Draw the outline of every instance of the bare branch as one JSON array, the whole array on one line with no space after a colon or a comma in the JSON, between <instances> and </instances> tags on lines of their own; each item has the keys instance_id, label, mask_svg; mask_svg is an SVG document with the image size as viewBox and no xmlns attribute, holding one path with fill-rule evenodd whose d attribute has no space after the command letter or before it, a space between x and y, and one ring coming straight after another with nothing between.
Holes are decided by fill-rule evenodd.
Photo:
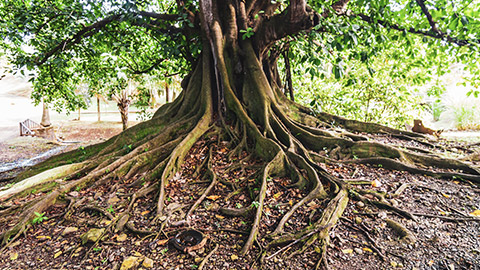
<instances>
[{"instance_id":1,"label":"bare branch","mask_svg":"<svg viewBox=\"0 0 480 270\"><path fill-rule=\"evenodd\" d=\"M443 33L437 29L436 22L434 21L432 16L428 10L424 2L424 0L416 0L417 4L421 7L422 12L425 14L433 32L443 35Z\"/></svg>"},{"instance_id":2,"label":"bare branch","mask_svg":"<svg viewBox=\"0 0 480 270\"><path fill-rule=\"evenodd\" d=\"M408 28L403 27L383 20L375 20L369 16L362 14L354 14L349 17L358 17L362 20L369 23L377 23L387 28L393 29L399 31L413 33L441 40L444 40L450 43L455 44L459 46L469 46L473 43L480 43L480 40L466 40L453 37L444 33L437 33L429 31L418 30L412 27Z\"/></svg>"}]
</instances>

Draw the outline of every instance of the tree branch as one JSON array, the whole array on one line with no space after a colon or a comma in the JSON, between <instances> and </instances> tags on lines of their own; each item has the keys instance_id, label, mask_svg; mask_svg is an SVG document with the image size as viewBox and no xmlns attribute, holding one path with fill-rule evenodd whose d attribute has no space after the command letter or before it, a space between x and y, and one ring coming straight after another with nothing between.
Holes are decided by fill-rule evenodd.
<instances>
[{"instance_id":1,"label":"tree branch","mask_svg":"<svg viewBox=\"0 0 480 270\"><path fill-rule=\"evenodd\" d=\"M256 47L259 51L261 55L275 42L289 35L294 35L301 31L311 29L320 22L320 15L313 10L308 6L306 4L304 0L292 0L288 8L285 9L282 13L275 15L269 20L265 20L258 28L255 34L255 41Z\"/></svg>"},{"instance_id":2,"label":"tree branch","mask_svg":"<svg viewBox=\"0 0 480 270\"><path fill-rule=\"evenodd\" d=\"M35 59L35 64L40 65L44 64L49 58L55 54L64 50L75 44L79 43L82 39L93 35L99 30L103 28L109 24L115 21L123 21L125 17L121 14L116 14L107 17L88 26L83 27L83 28L70 38L65 39L52 49L44 54L43 57L39 56ZM156 31L160 31L164 33L180 33L182 30L172 26L165 28L167 29L156 26L161 21L176 21L179 17L178 15L170 14L162 14L142 11L134 15L139 15L145 17L150 17L158 20L152 23L154 24L140 23L133 21L131 25L134 25L152 29Z\"/></svg>"},{"instance_id":3,"label":"tree branch","mask_svg":"<svg viewBox=\"0 0 480 270\"><path fill-rule=\"evenodd\" d=\"M382 20L375 20L368 16L364 14L354 14L349 17L358 17L362 20L369 23L374 23L376 22L384 27L393 29L399 31L412 33L421 35L433 38L442 40L446 40L447 42L455 44L459 46L469 46L472 42L479 43L479 40L465 40L452 37L443 33L440 34L429 31L417 30L413 27L407 28L402 27L398 25Z\"/></svg>"},{"instance_id":4,"label":"tree branch","mask_svg":"<svg viewBox=\"0 0 480 270\"><path fill-rule=\"evenodd\" d=\"M436 25L436 22L434 21L432 16L428 10L424 2L424 0L416 0L417 4L421 7L422 12L425 14L433 32L437 33L438 34L443 35L445 34L440 31L439 31Z\"/></svg>"},{"instance_id":5,"label":"tree branch","mask_svg":"<svg viewBox=\"0 0 480 270\"><path fill-rule=\"evenodd\" d=\"M104 27L108 24L112 22L120 19L120 15L116 14L108 17L93 24L85 27L75 34L73 37L65 39L61 42L55 47L51 50L44 54L43 58L39 59L40 55L35 61L35 65L41 65L47 61L51 56L60 51L64 50L73 44L80 42L82 38L90 36L94 34L96 30L100 29Z\"/></svg>"},{"instance_id":6,"label":"tree branch","mask_svg":"<svg viewBox=\"0 0 480 270\"><path fill-rule=\"evenodd\" d=\"M161 64L162 62L166 60L167 59L159 59L149 67L142 70L133 70L133 74L140 74L147 73L151 71Z\"/></svg>"}]
</instances>

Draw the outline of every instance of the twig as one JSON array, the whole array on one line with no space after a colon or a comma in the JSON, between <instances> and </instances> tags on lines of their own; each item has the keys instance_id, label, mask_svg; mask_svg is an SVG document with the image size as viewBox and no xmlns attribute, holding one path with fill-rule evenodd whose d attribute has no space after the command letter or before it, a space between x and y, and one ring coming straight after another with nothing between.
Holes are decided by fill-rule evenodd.
<instances>
[{"instance_id":1,"label":"twig","mask_svg":"<svg viewBox=\"0 0 480 270\"><path fill-rule=\"evenodd\" d=\"M455 222L470 221L480 222L480 219L471 217L472 218L467 217L463 218L456 218L452 217L442 216L431 214L417 213L413 213L413 215L420 216L435 218L438 218L443 220Z\"/></svg>"},{"instance_id":2,"label":"twig","mask_svg":"<svg viewBox=\"0 0 480 270\"><path fill-rule=\"evenodd\" d=\"M367 238L372 244L371 246L374 251L378 253L382 261L384 261L386 260L381 249L382 248L379 248L376 242L370 235L366 229L358 226L353 223L353 221L343 217L341 217L341 220L346 221L352 225L346 224L345 225L355 230L361 231Z\"/></svg>"},{"instance_id":3,"label":"twig","mask_svg":"<svg viewBox=\"0 0 480 270\"><path fill-rule=\"evenodd\" d=\"M216 244L215 248L210 252L208 254L202 261L201 264L200 264L198 269L201 270L202 270L205 265L209 259L217 250L219 246L219 244Z\"/></svg>"},{"instance_id":4,"label":"twig","mask_svg":"<svg viewBox=\"0 0 480 270\"><path fill-rule=\"evenodd\" d=\"M281 252L282 252L294 245L304 240L314 234L323 229L324 229L330 225L326 225L328 226L322 226L306 234L300 238L296 240L284 247L278 250L278 251L266 258L268 260L272 258Z\"/></svg>"}]
</instances>

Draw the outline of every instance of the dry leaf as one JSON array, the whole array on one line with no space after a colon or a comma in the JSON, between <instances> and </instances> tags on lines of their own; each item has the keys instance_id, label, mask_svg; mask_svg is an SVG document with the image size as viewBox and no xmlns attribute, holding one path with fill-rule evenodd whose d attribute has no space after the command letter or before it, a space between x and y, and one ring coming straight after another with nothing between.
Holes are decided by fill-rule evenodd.
<instances>
[{"instance_id":1,"label":"dry leaf","mask_svg":"<svg viewBox=\"0 0 480 270\"><path fill-rule=\"evenodd\" d=\"M167 242L168 244L169 239L161 239L163 240L158 240L157 243L158 245L162 246L166 244Z\"/></svg>"},{"instance_id":2,"label":"dry leaf","mask_svg":"<svg viewBox=\"0 0 480 270\"><path fill-rule=\"evenodd\" d=\"M232 261L233 260L237 260L239 257L237 255L233 254L231 256Z\"/></svg>"},{"instance_id":3,"label":"dry leaf","mask_svg":"<svg viewBox=\"0 0 480 270\"><path fill-rule=\"evenodd\" d=\"M215 201L221 197L222 196L216 195L212 195L205 197L210 200Z\"/></svg>"},{"instance_id":4,"label":"dry leaf","mask_svg":"<svg viewBox=\"0 0 480 270\"><path fill-rule=\"evenodd\" d=\"M470 213L471 216L476 216L476 217L480 216L480 209L479 211L478 209Z\"/></svg>"},{"instance_id":5,"label":"dry leaf","mask_svg":"<svg viewBox=\"0 0 480 270\"><path fill-rule=\"evenodd\" d=\"M151 212L148 210L146 210L140 213L142 216L143 216Z\"/></svg>"},{"instance_id":6,"label":"dry leaf","mask_svg":"<svg viewBox=\"0 0 480 270\"><path fill-rule=\"evenodd\" d=\"M450 198L451 196L444 193L442 193L442 197L443 196L446 198Z\"/></svg>"},{"instance_id":7,"label":"dry leaf","mask_svg":"<svg viewBox=\"0 0 480 270\"><path fill-rule=\"evenodd\" d=\"M58 252L54 254L54 259L58 257L62 254L62 251L58 251Z\"/></svg>"},{"instance_id":8,"label":"dry leaf","mask_svg":"<svg viewBox=\"0 0 480 270\"><path fill-rule=\"evenodd\" d=\"M10 256L10 260L16 260L18 257L18 253L12 253Z\"/></svg>"},{"instance_id":9,"label":"dry leaf","mask_svg":"<svg viewBox=\"0 0 480 270\"><path fill-rule=\"evenodd\" d=\"M352 254L353 253L353 249L344 249L341 251L345 254Z\"/></svg>"},{"instance_id":10,"label":"dry leaf","mask_svg":"<svg viewBox=\"0 0 480 270\"><path fill-rule=\"evenodd\" d=\"M224 219L226 217L219 215L215 215L216 218L220 219Z\"/></svg>"},{"instance_id":11,"label":"dry leaf","mask_svg":"<svg viewBox=\"0 0 480 270\"><path fill-rule=\"evenodd\" d=\"M371 185L374 187L380 187L381 186L381 182L379 180L375 180L371 182Z\"/></svg>"},{"instance_id":12,"label":"dry leaf","mask_svg":"<svg viewBox=\"0 0 480 270\"><path fill-rule=\"evenodd\" d=\"M282 194L282 192L279 192L275 194L274 193L273 198L278 199Z\"/></svg>"},{"instance_id":13,"label":"dry leaf","mask_svg":"<svg viewBox=\"0 0 480 270\"><path fill-rule=\"evenodd\" d=\"M369 252L373 253L373 252L370 248L366 247L362 248L363 251Z\"/></svg>"}]
</instances>

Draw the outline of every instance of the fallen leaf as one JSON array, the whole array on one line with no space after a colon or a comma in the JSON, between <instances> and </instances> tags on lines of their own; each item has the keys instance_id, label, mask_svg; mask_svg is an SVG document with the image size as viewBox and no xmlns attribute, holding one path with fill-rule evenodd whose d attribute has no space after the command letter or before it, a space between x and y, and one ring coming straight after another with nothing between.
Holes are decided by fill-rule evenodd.
<instances>
[{"instance_id":1,"label":"fallen leaf","mask_svg":"<svg viewBox=\"0 0 480 270\"><path fill-rule=\"evenodd\" d=\"M369 252L373 253L373 252L370 248L366 247L362 248L363 251Z\"/></svg>"},{"instance_id":2,"label":"fallen leaf","mask_svg":"<svg viewBox=\"0 0 480 270\"><path fill-rule=\"evenodd\" d=\"M59 251L54 254L54 259L58 257L62 254L62 251Z\"/></svg>"},{"instance_id":3,"label":"fallen leaf","mask_svg":"<svg viewBox=\"0 0 480 270\"><path fill-rule=\"evenodd\" d=\"M161 239L163 240L158 240L157 243L158 245L162 246L166 244L167 242L168 244L169 239Z\"/></svg>"},{"instance_id":4,"label":"fallen leaf","mask_svg":"<svg viewBox=\"0 0 480 270\"><path fill-rule=\"evenodd\" d=\"M146 210L142 212L139 214L143 216L149 213L151 212L148 210Z\"/></svg>"},{"instance_id":5,"label":"fallen leaf","mask_svg":"<svg viewBox=\"0 0 480 270\"><path fill-rule=\"evenodd\" d=\"M273 198L278 199L282 194L282 192L279 192L275 194L274 193Z\"/></svg>"},{"instance_id":6,"label":"fallen leaf","mask_svg":"<svg viewBox=\"0 0 480 270\"><path fill-rule=\"evenodd\" d=\"M116 239L118 240L116 241L122 242L126 240L127 239L127 235L124 233L120 233L122 234L118 235Z\"/></svg>"},{"instance_id":7,"label":"fallen leaf","mask_svg":"<svg viewBox=\"0 0 480 270\"><path fill-rule=\"evenodd\" d=\"M381 186L381 182L379 180L375 180L371 182L371 185L374 187L380 187Z\"/></svg>"},{"instance_id":8,"label":"fallen leaf","mask_svg":"<svg viewBox=\"0 0 480 270\"><path fill-rule=\"evenodd\" d=\"M224 219L225 217L220 215L216 215L214 216L218 219Z\"/></svg>"},{"instance_id":9,"label":"fallen leaf","mask_svg":"<svg viewBox=\"0 0 480 270\"><path fill-rule=\"evenodd\" d=\"M444 196L446 198L450 198L451 196L447 194L443 193L442 192L442 196Z\"/></svg>"},{"instance_id":10,"label":"fallen leaf","mask_svg":"<svg viewBox=\"0 0 480 270\"><path fill-rule=\"evenodd\" d=\"M479 211L478 209L470 213L471 216L476 216L476 217L480 216L480 209Z\"/></svg>"},{"instance_id":11,"label":"fallen leaf","mask_svg":"<svg viewBox=\"0 0 480 270\"><path fill-rule=\"evenodd\" d=\"M221 197L222 196L216 195L212 195L205 197L210 200L215 201Z\"/></svg>"},{"instance_id":12,"label":"fallen leaf","mask_svg":"<svg viewBox=\"0 0 480 270\"><path fill-rule=\"evenodd\" d=\"M18 253L12 253L10 256L10 260L16 260L18 257Z\"/></svg>"},{"instance_id":13,"label":"fallen leaf","mask_svg":"<svg viewBox=\"0 0 480 270\"><path fill-rule=\"evenodd\" d=\"M36 238L40 240L44 240L51 239L51 237L49 236L37 236Z\"/></svg>"},{"instance_id":14,"label":"fallen leaf","mask_svg":"<svg viewBox=\"0 0 480 270\"><path fill-rule=\"evenodd\" d=\"M353 253L353 249L344 249L341 251L345 254L352 254Z\"/></svg>"},{"instance_id":15,"label":"fallen leaf","mask_svg":"<svg viewBox=\"0 0 480 270\"><path fill-rule=\"evenodd\" d=\"M238 258L238 256L234 254L232 254L231 257L232 260L237 260Z\"/></svg>"}]
</instances>

